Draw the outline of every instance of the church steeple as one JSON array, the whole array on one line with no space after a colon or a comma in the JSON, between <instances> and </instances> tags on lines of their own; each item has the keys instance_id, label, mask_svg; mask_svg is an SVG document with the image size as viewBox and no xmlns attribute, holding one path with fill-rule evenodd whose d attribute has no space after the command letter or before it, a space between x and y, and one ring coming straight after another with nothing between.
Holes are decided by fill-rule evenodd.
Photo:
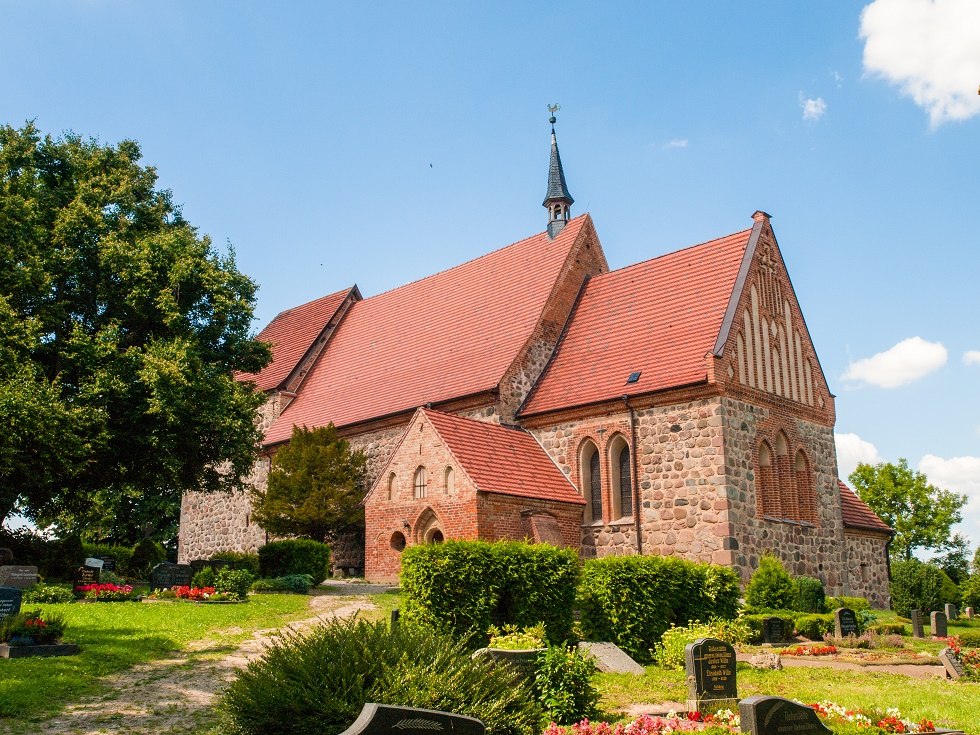
<instances>
[{"instance_id":1,"label":"church steeple","mask_svg":"<svg viewBox=\"0 0 980 735\"><path fill-rule=\"evenodd\" d=\"M554 113L560 109L559 104L549 105L551 129L551 151L547 192L543 204L548 211L548 236L553 239L564 227L570 218L570 206L574 201L568 190L559 153L554 126L556 119Z\"/></svg>"}]
</instances>

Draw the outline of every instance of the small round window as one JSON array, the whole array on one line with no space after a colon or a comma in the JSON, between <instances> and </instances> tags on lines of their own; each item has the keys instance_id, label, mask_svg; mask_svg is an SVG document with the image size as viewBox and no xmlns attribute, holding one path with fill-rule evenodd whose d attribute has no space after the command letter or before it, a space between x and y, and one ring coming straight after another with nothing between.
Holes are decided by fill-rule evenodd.
<instances>
[{"instance_id":1,"label":"small round window","mask_svg":"<svg viewBox=\"0 0 980 735\"><path fill-rule=\"evenodd\" d=\"M406 537L400 532L396 532L392 534L390 542L391 548L397 552L402 552L406 546Z\"/></svg>"}]
</instances>

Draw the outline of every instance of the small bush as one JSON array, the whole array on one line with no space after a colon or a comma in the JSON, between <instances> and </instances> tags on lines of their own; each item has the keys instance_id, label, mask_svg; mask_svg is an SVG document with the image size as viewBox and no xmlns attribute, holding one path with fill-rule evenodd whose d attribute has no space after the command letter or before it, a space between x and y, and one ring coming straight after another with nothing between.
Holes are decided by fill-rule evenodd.
<instances>
[{"instance_id":1,"label":"small bush","mask_svg":"<svg viewBox=\"0 0 980 735\"><path fill-rule=\"evenodd\" d=\"M540 655L538 659L534 683L538 699L544 707L549 718L560 725L569 725L587 718L594 718L598 713L599 692L592 682L596 667L592 659L584 656L576 649L553 645Z\"/></svg>"},{"instance_id":2,"label":"small bush","mask_svg":"<svg viewBox=\"0 0 980 735\"><path fill-rule=\"evenodd\" d=\"M495 666L483 658L472 659L462 643L406 621L392 629L382 622L339 620L316 627L306 635L287 633L275 640L263 657L238 674L222 701L221 709L230 722L222 731L248 735L281 732L285 721L294 735L316 735L339 732L352 725L366 701L432 709L476 717L485 723L488 735L538 735L543 712L529 687L508 667Z\"/></svg>"},{"instance_id":3,"label":"small bush","mask_svg":"<svg viewBox=\"0 0 980 735\"><path fill-rule=\"evenodd\" d=\"M793 580L794 592L794 600L793 609L808 613L819 614L827 612L825 605L825 592L823 584L819 579L807 577L798 577Z\"/></svg>"},{"instance_id":4,"label":"small bush","mask_svg":"<svg viewBox=\"0 0 980 735\"><path fill-rule=\"evenodd\" d=\"M486 648L505 650L526 650L547 647L544 625L540 623L533 626L522 628L512 624L505 624L501 629L491 625L488 631L490 638Z\"/></svg>"},{"instance_id":5,"label":"small bush","mask_svg":"<svg viewBox=\"0 0 980 735\"><path fill-rule=\"evenodd\" d=\"M214 569L210 567L203 567L192 576L191 586L200 588L209 587L215 587L216 573Z\"/></svg>"},{"instance_id":6,"label":"small bush","mask_svg":"<svg viewBox=\"0 0 980 735\"><path fill-rule=\"evenodd\" d=\"M298 574L294 575L287 575L275 578L254 580L250 589L254 592L280 592L300 594L307 594L312 584L312 576L304 574Z\"/></svg>"},{"instance_id":7,"label":"small bush","mask_svg":"<svg viewBox=\"0 0 980 735\"><path fill-rule=\"evenodd\" d=\"M717 620L705 624L695 621L686 626L672 627L663 633L660 643L654 647L653 656L659 665L665 668L679 669L685 666L685 647L700 638L714 638L735 645L747 643L753 635L751 629L745 618L739 618L733 621Z\"/></svg>"},{"instance_id":8,"label":"small bush","mask_svg":"<svg viewBox=\"0 0 980 735\"><path fill-rule=\"evenodd\" d=\"M258 553L262 577L279 577L294 574L306 574L312 577L314 585L320 585L329 575L330 549L326 544L308 539L292 539L273 542L259 548Z\"/></svg>"},{"instance_id":9,"label":"small bush","mask_svg":"<svg viewBox=\"0 0 980 735\"><path fill-rule=\"evenodd\" d=\"M975 610L980 609L980 572L971 576L965 580L961 586L961 602L964 607L973 607Z\"/></svg>"},{"instance_id":10,"label":"small bush","mask_svg":"<svg viewBox=\"0 0 980 735\"><path fill-rule=\"evenodd\" d=\"M795 618L794 611L781 611L778 610L744 615L742 618L749 631L749 643L761 643L764 638L763 622L766 618L775 617L782 618L784 629L788 633L795 629Z\"/></svg>"},{"instance_id":11,"label":"small bush","mask_svg":"<svg viewBox=\"0 0 980 735\"><path fill-rule=\"evenodd\" d=\"M835 629L835 624L834 617L832 613L826 614L813 614L801 616L796 619L796 630L799 635L804 637L813 641L818 641L823 640L824 636L833 633Z\"/></svg>"},{"instance_id":12,"label":"small bush","mask_svg":"<svg viewBox=\"0 0 980 735\"><path fill-rule=\"evenodd\" d=\"M892 563L892 580L890 588L893 609L900 617L909 617L911 609L918 609L927 614L932 611L943 610L944 598L944 580L948 579L939 567L913 559Z\"/></svg>"},{"instance_id":13,"label":"small bush","mask_svg":"<svg viewBox=\"0 0 980 735\"><path fill-rule=\"evenodd\" d=\"M868 631L881 635L896 635L903 636L908 635L907 627L901 623L896 623L876 622L868 627Z\"/></svg>"},{"instance_id":14,"label":"small bush","mask_svg":"<svg viewBox=\"0 0 980 735\"><path fill-rule=\"evenodd\" d=\"M216 553L211 556L211 560L219 560L228 561L233 569L245 569L249 571L253 577L257 578L261 575L259 554L251 553L228 551L222 551Z\"/></svg>"},{"instance_id":15,"label":"small bush","mask_svg":"<svg viewBox=\"0 0 980 735\"><path fill-rule=\"evenodd\" d=\"M216 572L214 586L215 592L219 594L227 594L229 597L240 600L245 600L253 582L253 578L250 572L246 570L236 570L229 568L224 568Z\"/></svg>"},{"instance_id":16,"label":"small bush","mask_svg":"<svg viewBox=\"0 0 980 735\"><path fill-rule=\"evenodd\" d=\"M15 615L10 615L0 619L0 642L8 643L12 646L21 645L41 645L55 643L61 640L66 626L63 615L51 613L43 613L39 610L21 612Z\"/></svg>"},{"instance_id":17,"label":"small bush","mask_svg":"<svg viewBox=\"0 0 980 735\"><path fill-rule=\"evenodd\" d=\"M795 600L795 591L792 579L779 560L774 556L767 554L760 559L759 566L752 575L745 591L746 602L753 607L768 609L789 609L793 607Z\"/></svg>"},{"instance_id":18,"label":"small bush","mask_svg":"<svg viewBox=\"0 0 980 735\"><path fill-rule=\"evenodd\" d=\"M131 576L143 579L148 577L151 569L158 564L166 561L166 552L162 545L150 539L144 539L133 547L129 563Z\"/></svg>"},{"instance_id":19,"label":"small bush","mask_svg":"<svg viewBox=\"0 0 980 735\"><path fill-rule=\"evenodd\" d=\"M846 607L858 612L872 609L870 603L866 598L849 596L837 596L826 598L827 609L828 613L841 607Z\"/></svg>"},{"instance_id":20,"label":"small bush","mask_svg":"<svg viewBox=\"0 0 980 735\"><path fill-rule=\"evenodd\" d=\"M980 648L980 631L967 630L965 631L958 631L957 636L960 640L962 647Z\"/></svg>"},{"instance_id":21,"label":"small bush","mask_svg":"<svg viewBox=\"0 0 980 735\"><path fill-rule=\"evenodd\" d=\"M69 603L74 602L75 597L72 591L67 588L55 585L39 584L23 592L22 602L32 604L48 604Z\"/></svg>"}]
</instances>

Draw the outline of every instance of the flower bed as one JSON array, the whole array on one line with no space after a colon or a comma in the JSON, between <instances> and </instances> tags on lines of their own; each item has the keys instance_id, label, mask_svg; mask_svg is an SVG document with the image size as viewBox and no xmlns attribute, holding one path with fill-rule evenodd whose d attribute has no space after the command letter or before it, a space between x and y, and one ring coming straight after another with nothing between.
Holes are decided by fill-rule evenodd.
<instances>
[{"instance_id":1,"label":"flower bed","mask_svg":"<svg viewBox=\"0 0 980 735\"><path fill-rule=\"evenodd\" d=\"M926 719L916 722L903 718L898 709L890 708L881 713L865 713L858 710L849 710L834 703L825 701L810 705L827 725L832 727L836 723L852 723L862 728L868 728L869 733L879 732L884 733L917 733L934 732L936 728L932 722Z\"/></svg>"},{"instance_id":2,"label":"flower bed","mask_svg":"<svg viewBox=\"0 0 980 735\"><path fill-rule=\"evenodd\" d=\"M962 645L961 640L958 636L951 636L944 639L947 645L952 650L953 654L963 665L965 672L965 678L973 680L980 680L980 649L976 648L964 650Z\"/></svg>"},{"instance_id":3,"label":"flower bed","mask_svg":"<svg viewBox=\"0 0 980 735\"><path fill-rule=\"evenodd\" d=\"M78 645L60 643L66 626L63 617L55 614L43 615L39 609L9 616L0 620L0 658L20 658L30 656L72 655L78 652Z\"/></svg>"},{"instance_id":4,"label":"flower bed","mask_svg":"<svg viewBox=\"0 0 980 735\"><path fill-rule=\"evenodd\" d=\"M84 599L89 600L103 602L116 602L129 601L135 599L132 585L120 585L112 583L96 583L94 584L81 585L74 588L75 595Z\"/></svg>"},{"instance_id":5,"label":"flower bed","mask_svg":"<svg viewBox=\"0 0 980 735\"><path fill-rule=\"evenodd\" d=\"M145 598L147 601L178 600L201 603L235 603L244 601L230 593L217 592L215 588L210 586L195 587L194 586L176 586L158 591Z\"/></svg>"},{"instance_id":6,"label":"flower bed","mask_svg":"<svg viewBox=\"0 0 980 735\"><path fill-rule=\"evenodd\" d=\"M780 651L780 655L797 656L816 656L833 655L838 653L838 649L832 645L813 645L807 646L800 645L787 648Z\"/></svg>"}]
</instances>

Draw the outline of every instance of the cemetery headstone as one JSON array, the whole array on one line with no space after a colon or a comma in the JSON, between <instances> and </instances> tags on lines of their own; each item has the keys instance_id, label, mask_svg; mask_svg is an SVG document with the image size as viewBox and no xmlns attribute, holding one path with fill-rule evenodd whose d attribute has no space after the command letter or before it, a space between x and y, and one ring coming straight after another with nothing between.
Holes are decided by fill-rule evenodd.
<instances>
[{"instance_id":1,"label":"cemetery headstone","mask_svg":"<svg viewBox=\"0 0 980 735\"><path fill-rule=\"evenodd\" d=\"M26 589L38 583L38 568L35 566L0 565L0 586L16 587L20 589Z\"/></svg>"},{"instance_id":2,"label":"cemetery headstone","mask_svg":"<svg viewBox=\"0 0 980 735\"><path fill-rule=\"evenodd\" d=\"M115 557L109 556L98 556L100 557L95 557L103 562L102 568L104 571L115 572L117 561Z\"/></svg>"},{"instance_id":3,"label":"cemetery headstone","mask_svg":"<svg viewBox=\"0 0 980 735\"><path fill-rule=\"evenodd\" d=\"M964 613L967 618L967 619L972 620L975 614L974 610L972 607L969 607L965 608Z\"/></svg>"},{"instance_id":4,"label":"cemetery headstone","mask_svg":"<svg viewBox=\"0 0 980 735\"><path fill-rule=\"evenodd\" d=\"M930 616L931 624L931 635L935 637L945 637L948 635L947 626L947 617L943 612L933 611Z\"/></svg>"},{"instance_id":5,"label":"cemetery headstone","mask_svg":"<svg viewBox=\"0 0 980 735\"><path fill-rule=\"evenodd\" d=\"M390 622L390 626L392 630L399 624L400 613L399 609L395 609L391 611Z\"/></svg>"},{"instance_id":6,"label":"cemetery headstone","mask_svg":"<svg viewBox=\"0 0 980 735\"><path fill-rule=\"evenodd\" d=\"M150 590L151 592L157 589L165 589L176 586L190 586L194 572L190 565L179 564L175 564L168 562L163 562L153 567L150 574Z\"/></svg>"},{"instance_id":7,"label":"cemetery headstone","mask_svg":"<svg viewBox=\"0 0 980 735\"><path fill-rule=\"evenodd\" d=\"M726 642L710 638L700 638L685 647L686 672L688 684L688 709L692 711L711 712L724 708L734 707L737 699L736 674L736 656L734 648Z\"/></svg>"},{"instance_id":8,"label":"cemetery headstone","mask_svg":"<svg viewBox=\"0 0 980 735\"><path fill-rule=\"evenodd\" d=\"M0 547L0 566L5 565L11 564L14 560L14 556L13 552L10 548L4 547Z\"/></svg>"},{"instance_id":9,"label":"cemetery headstone","mask_svg":"<svg viewBox=\"0 0 980 735\"><path fill-rule=\"evenodd\" d=\"M73 587L75 588L86 585L99 584L101 573L101 568L87 565L83 565L76 570L73 579Z\"/></svg>"},{"instance_id":10,"label":"cemetery headstone","mask_svg":"<svg viewBox=\"0 0 980 735\"><path fill-rule=\"evenodd\" d=\"M944 606L944 611L948 621L952 621L957 619L958 615L958 611L955 605L947 602Z\"/></svg>"},{"instance_id":11,"label":"cemetery headstone","mask_svg":"<svg viewBox=\"0 0 980 735\"><path fill-rule=\"evenodd\" d=\"M787 640L784 620L779 617L768 617L763 619L762 628L763 626L763 639L764 643L781 643Z\"/></svg>"},{"instance_id":12,"label":"cemetery headstone","mask_svg":"<svg viewBox=\"0 0 980 735\"><path fill-rule=\"evenodd\" d=\"M944 648L939 654L939 658L943 664L946 671L947 678L955 680L958 680L965 675L965 668L961 660L955 654L951 648Z\"/></svg>"},{"instance_id":13,"label":"cemetery headstone","mask_svg":"<svg viewBox=\"0 0 980 735\"><path fill-rule=\"evenodd\" d=\"M86 566L100 569L101 571L104 567L104 561L100 558L94 557L90 557L85 559L84 564Z\"/></svg>"},{"instance_id":14,"label":"cemetery headstone","mask_svg":"<svg viewBox=\"0 0 980 735\"><path fill-rule=\"evenodd\" d=\"M21 608L22 592L21 588L0 586L0 620L8 616L18 614Z\"/></svg>"},{"instance_id":15,"label":"cemetery headstone","mask_svg":"<svg viewBox=\"0 0 980 735\"><path fill-rule=\"evenodd\" d=\"M742 700L739 704L739 713L742 732L754 735L830 735L832 731L823 724L813 708L781 697L756 695Z\"/></svg>"},{"instance_id":16,"label":"cemetery headstone","mask_svg":"<svg viewBox=\"0 0 980 735\"><path fill-rule=\"evenodd\" d=\"M922 614L921 610L917 609L913 609L910 613L914 638L924 638L924 634Z\"/></svg>"},{"instance_id":17,"label":"cemetery headstone","mask_svg":"<svg viewBox=\"0 0 980 735\"><path fill-rule=\"evenodd\" d=\"M858 635L858 626L856 613L851 608L841 607L834 610L835 634L839 639L850 635Z\"/></svg>"},{"instance_id":18,"label":"cemetery headstone","mask_svg":"<svg viewBox=\"0 0 980 735\"><path fill-rule=\"evenodd\" d=\"M624 651L612 642L591 642L583 641L578 643L579 651L593 660L598 671L609 673L625 673L641 675L645 673L645 669Z\"/></svg>"},{"instance_id":19,"label":"cemetery headstone","mask_svg":"<svg viewBox=\"0 0 980 735\"><path fill-rule=\"evenodd\" d=\"M432 710L367 703L353 724L339 735L433 735L438 732L447 735L485 735L485 726L480 720L462 715Z\"/></svg>"}]
</instances>

